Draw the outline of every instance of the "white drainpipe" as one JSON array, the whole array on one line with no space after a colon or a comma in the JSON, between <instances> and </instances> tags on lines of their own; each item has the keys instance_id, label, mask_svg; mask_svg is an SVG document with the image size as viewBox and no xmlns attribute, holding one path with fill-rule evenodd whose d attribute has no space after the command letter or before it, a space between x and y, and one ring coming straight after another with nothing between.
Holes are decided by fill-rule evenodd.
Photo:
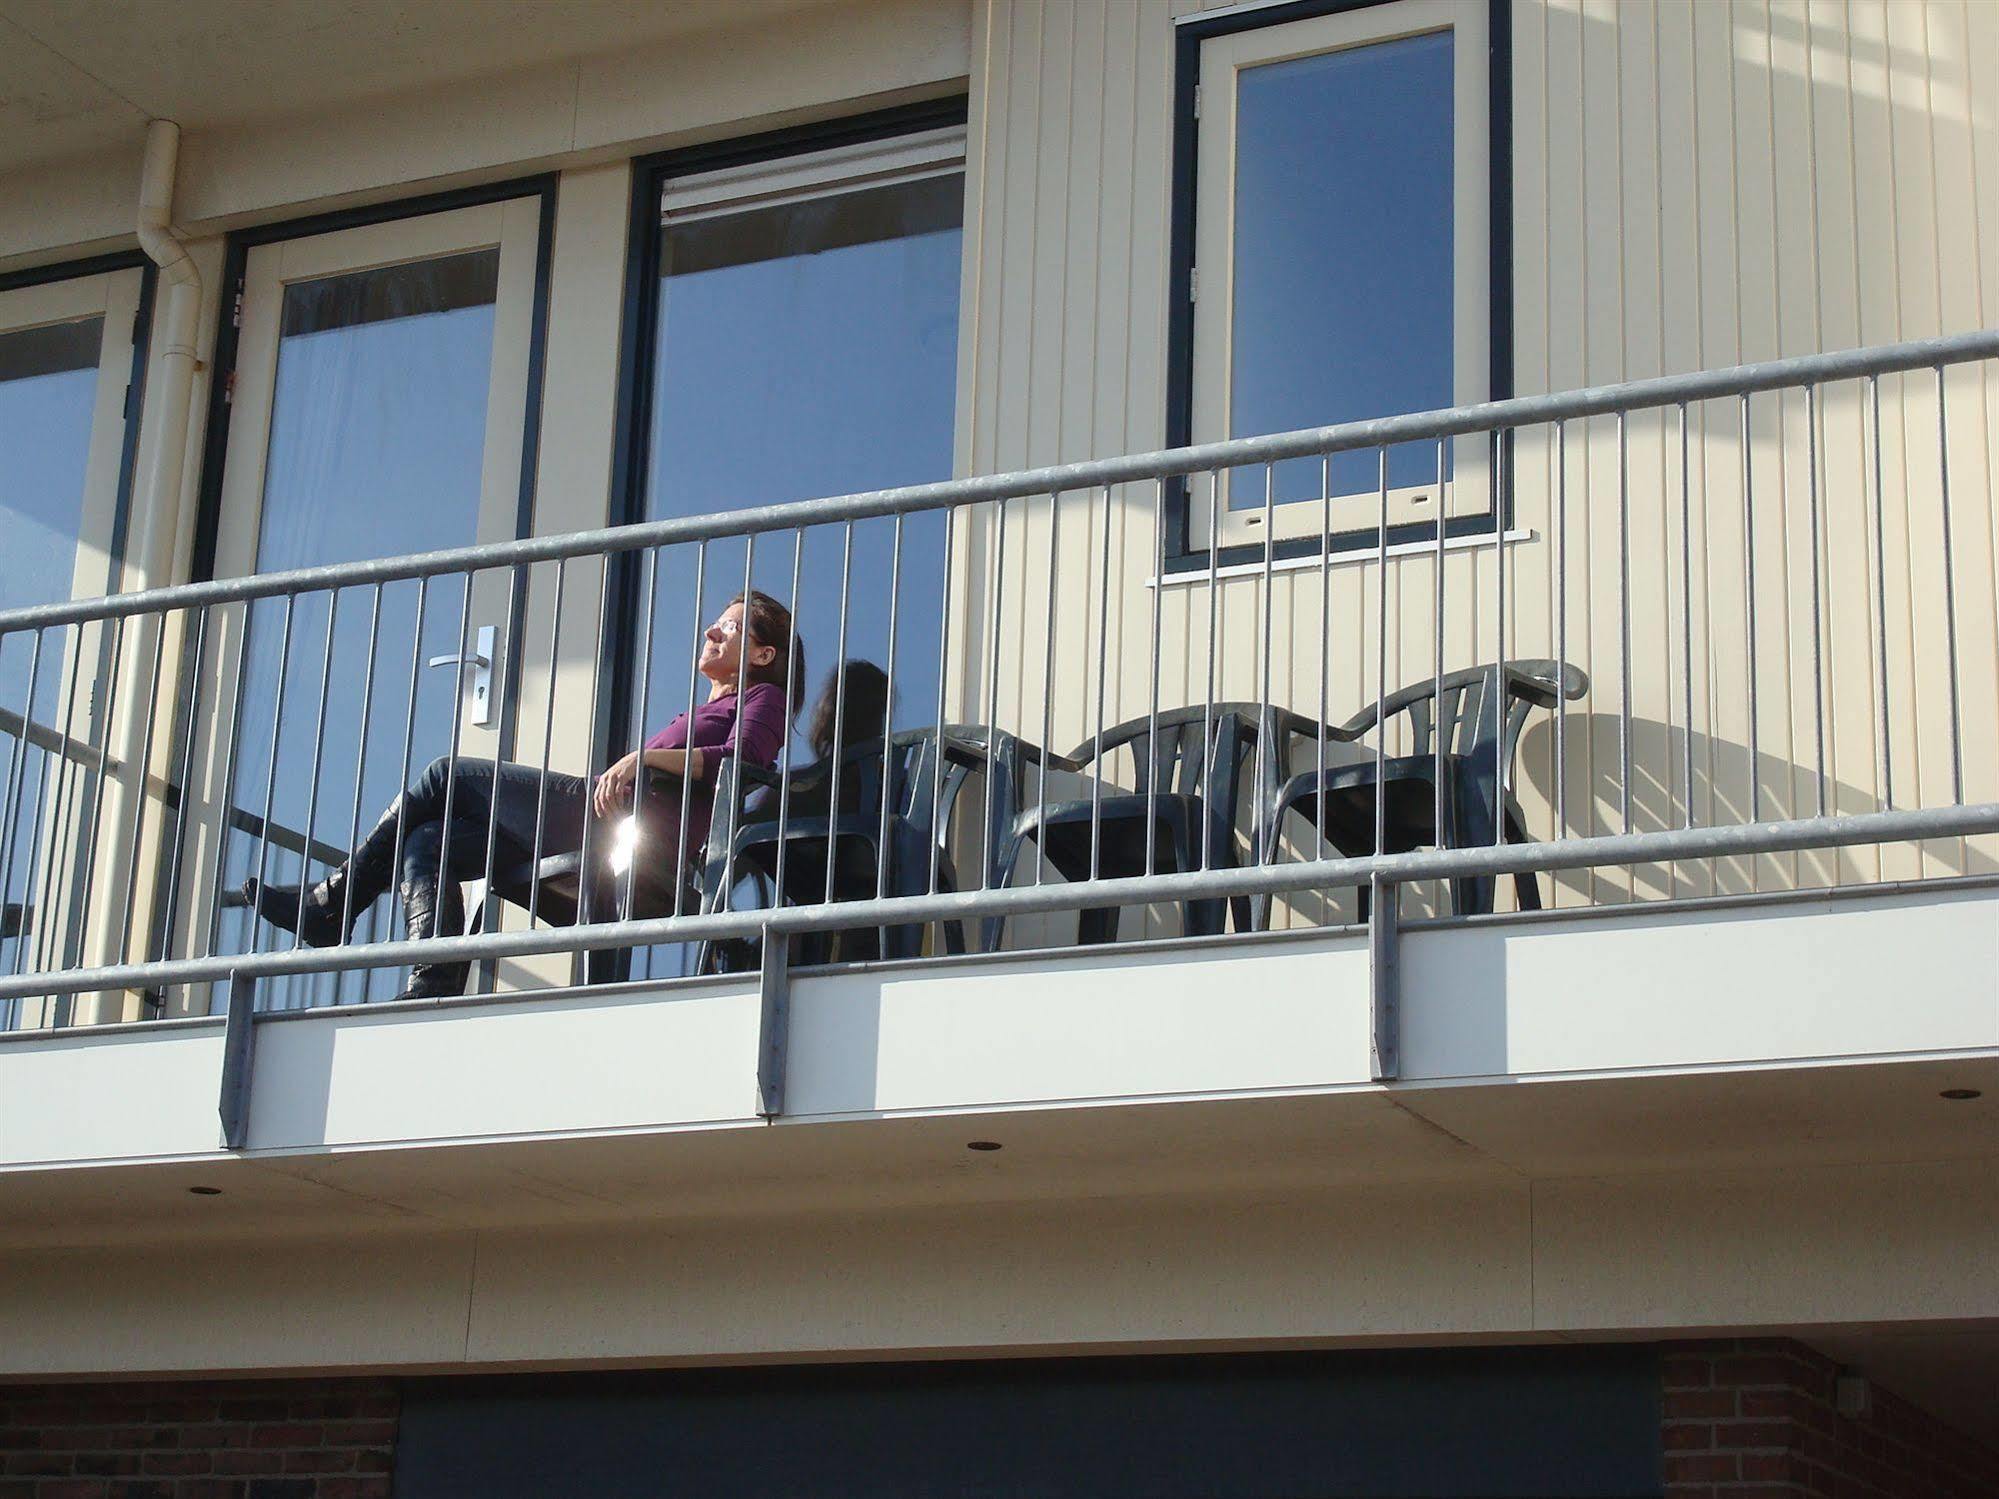
<instances>
[{"instance_id":1,"label":"white drainpipe","mask_svg":"<svg viewBox=\"0 0 1999 1499\"><path fill-rule=\"evenodd\" d=\"M187 445L191 389L198 362L196 342L201 286L197 268L170 226L180 132L174 121L152 120L147 128L136 232L144 252L157 264L168 289L161 326L159 380L147 403L156 436L140 487L133 517L131 550L144 572L141 587L166 582L152 571L169 560L158 555L159 538L172 534L179 509L181 480Z\"/></svg>"}]
</instances>

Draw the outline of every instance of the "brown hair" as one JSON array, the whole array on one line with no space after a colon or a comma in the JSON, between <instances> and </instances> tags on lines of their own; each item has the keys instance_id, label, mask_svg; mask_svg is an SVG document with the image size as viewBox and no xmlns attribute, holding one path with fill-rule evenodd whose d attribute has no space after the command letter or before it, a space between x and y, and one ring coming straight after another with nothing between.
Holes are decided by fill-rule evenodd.
<instances>
[{"instance_id":1,"label":"brown hair","mask_svg":"<svg viewBox=\"0 0 1999 1499\"><path fill-rule=\"evenodd\" d=\"M815 704L808 731L808 742L821 760L849 745L884 736L889 731L889 681L884 670L869 660L853 659L830 672ZM840 732L836 743L836 718Z\"/></svg>"},{"instance_id":2,"label":"brown hair","mask_svg":"<svg viewBox=\"0 0 1999 1499\"><path fill-rule=\"evenodd\" d=\"M745 623L742 644L744 664L740 675L751 682L770 682L784 689L790 713L795 716L802 707L805 672L805 652L802 640L795 638L791 613L783 604L761 591L751 590L734 596L727 607L742 605ZM748 664L748 654L753 646L774 646L776 653L769 665L759 667Z\"/></svg>"}]
</instances>

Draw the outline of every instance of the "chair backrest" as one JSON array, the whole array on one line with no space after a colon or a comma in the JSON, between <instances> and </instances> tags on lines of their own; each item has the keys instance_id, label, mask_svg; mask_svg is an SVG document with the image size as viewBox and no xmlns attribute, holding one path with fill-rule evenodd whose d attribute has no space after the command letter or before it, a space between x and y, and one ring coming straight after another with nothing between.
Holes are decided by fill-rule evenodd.
<instances>
[{"instance_id":1,"label":"chair backrest","mask_svg":"<svg viewBox=\"0 0 1999 1499\"><path fill-rule=\"evenodd\" d=\"M1408 716L1411 742L1406 752L1419 756L1437 753L1500 764L1509 774L1531 709L1550 708L1563 698L1577 699L1587 690L1588 678L1579 668L1555 660L1529 658L1505 663L1503 691L1500 666L1493 662L1448 673L1440 680L1418 681L1389 696L1384 705L1388 717ZM1372 704L1342 726L1342 732L1359 739L1373 728L1375 712Z\"/></svg>"},{"instance_id":2,"label":"chair backrest","mask_svg":"<svg viewBox=\"0 0 1999 1499\"><path fill-rule=\"evenodd\" d=\"M1244 798L1253 788L1255 758L1262 738L1257 727L1285 711L1250 702L1225 701L1170 709L1115 725L1079 744L1070 755L1139 795L1152 791L1201 798L1213 838L1223 837L1247 808ZM1118 779L1122 751L1128 751L1129 782Z\"/></svg>"}]
</instances>

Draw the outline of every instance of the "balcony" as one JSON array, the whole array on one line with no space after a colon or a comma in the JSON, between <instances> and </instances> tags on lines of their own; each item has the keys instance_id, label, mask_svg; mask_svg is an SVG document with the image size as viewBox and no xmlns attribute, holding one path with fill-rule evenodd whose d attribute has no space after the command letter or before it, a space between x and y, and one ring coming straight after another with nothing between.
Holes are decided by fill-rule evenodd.
<instances>
[{"instance_id":1,"label":"balcony","mask_svg":"<svg viewBox=\"0 0 1999 1499\"><path fill-rule=\"evenodd\" d=\"M1794 1111L1754 1143L1761 1162L1961 1154L1966 1136L1925 1107L1940 1093L1995 1085L1999 776L1988 409L1999 335L1984 333L1053 469L48 606L0 615L7 688L0 1143L19 1221L65 1234L196 1162L341 1157L344 1184L389 1202L489 1166L507 1180L483 1211L530 1210L532 1165L566 1140L565 1178L615 1198L649 1172L689 1202L751 1166L798 1200L993 1188L910 1167L940 1136L1062 1142L1071 1190L1160 1188L1225 1170L1285 1177L1301 1141L1337 1133L1355 1181L1516 1168L1567 1172L1743 1158L1743 1120ZM798 721L766 763L741 734L694 775L650 768L644 797L713 814L698 840L639 820L637 846L612 865L622 818L585 821L595 851L562 848L548 786L603 766L695 701L697 628L748 588L797 604L799 650L846 665L879 648L879 680L836 672L816 752ZM350 940L315 947L251 916L239 883L321 878L433 758L449 809L392 808L398 864L426 822L453 829L434 855L477 931L405 938L395 890L361 904ZM481 818L478 785L453 769L497 755L524 766L530 819ZM466 993L396 999L411 965L470 964ZM1176 1124L1105 1124L1103 1105L1199 1100ZM50 1184L80 1163L120 1164L92 1209ZM265 1203L271 1212L329 1213L302 1166ZM747 1129L769 1121L826 1127L802 1155ZM1178 1163L1132 1165L1134 1131L1183 1144ZM1702 1119L1665 1145L1655 1129L1665 1110Z\"/></svg>"}]
</instances>

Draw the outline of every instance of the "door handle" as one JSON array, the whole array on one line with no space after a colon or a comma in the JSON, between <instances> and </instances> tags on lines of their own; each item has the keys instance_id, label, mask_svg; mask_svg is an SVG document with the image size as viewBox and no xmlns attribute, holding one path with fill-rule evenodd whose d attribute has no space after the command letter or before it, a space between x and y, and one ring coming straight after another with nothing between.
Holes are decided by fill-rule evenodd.
<instances>
[{"instance_id":1,"label":"door handle","mask_svg":"<svg viewBox=\"0 0 1999 1499\"><path fill-rule=\"evenodd\" d=\"M497 626L480 626L476 632L474 654L451 653L430 657L426 664L431 668L462 665L470 667L469 684L473 711L471 721L475 727L489 728L494 725L496 714L491 690Z\"/></svg>"}]
</instances>

